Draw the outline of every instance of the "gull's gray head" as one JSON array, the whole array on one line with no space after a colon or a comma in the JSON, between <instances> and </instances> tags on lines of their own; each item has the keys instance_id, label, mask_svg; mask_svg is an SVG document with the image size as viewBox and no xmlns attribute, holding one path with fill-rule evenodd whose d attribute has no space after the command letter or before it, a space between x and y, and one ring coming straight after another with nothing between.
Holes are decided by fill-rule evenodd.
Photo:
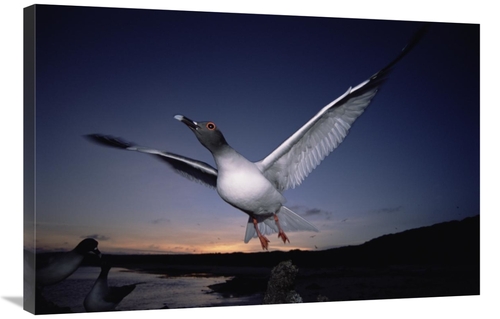
<instances>
[{"instance_id":1,"label":"gull's gray head","mask_svg":"<svg viewBox=\"0 0 500 319\"><path fill-rule=\"evenodd\" d=\"M95 239L89 238L85 238L87 239L82 240L76 247L75 249L79 254L84 255L88 253L92 253L100 257L102 255L101 254L97 247L98 247L98 243Z\"/></svg>"},{"instance_id":2,"label":"gull's gray head","mask_svg":"<svg viewBox=\"0 0 500 319\"><path fill-rule=\"evenodd\" d=\"M174 118L180 121L190 128L198 139L202 145L203 145L212 152L219 150L223 147L227 145L227 143L223 135L216 125L216 124L210 121L198 122L192 120L184 116L180 115L176 115Z\"/></svg>"}]
</instances>

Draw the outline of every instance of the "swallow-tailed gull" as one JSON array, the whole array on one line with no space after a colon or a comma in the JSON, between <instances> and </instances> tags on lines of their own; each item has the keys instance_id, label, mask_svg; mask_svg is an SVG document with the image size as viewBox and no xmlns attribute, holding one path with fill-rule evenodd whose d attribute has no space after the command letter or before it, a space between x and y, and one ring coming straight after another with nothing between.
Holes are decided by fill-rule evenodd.
<instances>
[{"instance_id":1,"label":"swallow-tailed gull","mask_svg":"<svg viewBox=\"0 0 500 319\"><path fill-rule=\"evenodd\" d=\"M313 117L265 158L257 162L252 162L248 160L230 146L216 124L211 121L193 121L182 115L176 115L175 118L185 124L195 135L201 144L212 153L217 169L203 162L175 154L139 146L114 136L95 134L88 135L92 140L108 146L151 154L162 159L178 172L189 178L215 188L223 200L249 215L244 241L246 243L252 238L259 237L263 249L268 249L268 240L265 235L278 232L278 236L285 243L290 241L284 231L318 231L316 227L283 205L286 201L282 194L284 190L298 186L319 163L343 141L353 123L366 109L395 64L413 48L423 35L427 26L419 30L393 61L369 78L356 86L348 88L346 92L323 108Z\"/></svg>"}]
</instances>

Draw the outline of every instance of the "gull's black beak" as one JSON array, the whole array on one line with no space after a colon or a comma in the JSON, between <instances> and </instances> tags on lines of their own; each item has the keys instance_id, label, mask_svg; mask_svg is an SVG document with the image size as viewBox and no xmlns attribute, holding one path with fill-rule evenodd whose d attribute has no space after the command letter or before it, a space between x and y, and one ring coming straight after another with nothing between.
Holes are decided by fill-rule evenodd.
<instances>
[{"instance_id":1,"label":"gull's black beak","mask_svg":"<svg viewBox=\"0 0 500 319\"><path fill-rule=\"evenodd\" d=\"M98 257L101 258L102 255L100 251L96 248L92 251L90 252L94 254Z\"/></svg>"},{"instance_id":2,"label":"gull's black beak","mask_svg":"<svg viewBox=\"0 0 500 319\"><path fill-rule=\"evenodd\" d=\"M190 129L195 130L197 130L199 127L197 122L193 121L188 118L181 115L176 115L174 118L178 120L187 125Z\"/></svg>"}]
</instances>

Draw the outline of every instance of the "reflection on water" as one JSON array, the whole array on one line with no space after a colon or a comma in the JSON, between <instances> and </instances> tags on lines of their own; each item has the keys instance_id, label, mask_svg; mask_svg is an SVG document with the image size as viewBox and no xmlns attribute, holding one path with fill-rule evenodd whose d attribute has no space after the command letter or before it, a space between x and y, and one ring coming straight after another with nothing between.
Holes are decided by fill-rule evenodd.
<instances>
[{"instance_id":1,"label":"reflection on water","mask_svg":"<svg viewBox=\"0 0 500 319\"><path fill-rule=\"evenodd\" d=\"M184 308L214 306L241 305L259 304L261 300L260 296L256 296L233 298L224 298L219 294L211 292L208 286L213 284L225 282L231 277L205 277L198 274L192 276L172 277L130 271L120 268L112 268L108 277L108 285L117 286L139 283L133 292L119 304L116 310L142 310L168 308ZM81 267L64 281L52 286L45 287L42 292L46 299L61 307L68 307L74 312L85 312L83 305L83 300L92 287L100 272L100 267Z\"/></svg>"}]
</instances>

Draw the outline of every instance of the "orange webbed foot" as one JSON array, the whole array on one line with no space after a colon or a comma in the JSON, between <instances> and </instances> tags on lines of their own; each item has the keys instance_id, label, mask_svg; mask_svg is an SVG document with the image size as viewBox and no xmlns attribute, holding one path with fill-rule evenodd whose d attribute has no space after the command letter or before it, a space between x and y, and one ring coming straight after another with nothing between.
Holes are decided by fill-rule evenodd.
<instances>
[{"instance_id":1,"label":"orange webbed foot","mask_svg":"<svg viewBox=\"0 0 500 319\"><path fill-rule=\"evenodd\" d=\"M278 216L276 215L274 215L274 219L276 224L278 228L278 238L281 238L286 245L286 242L290 243L289 239L288 238L283 230L280 225Z\"/></svg>"},{"instance_id":2,"label":"orange webbed foot","mask_svg":"<svg viewBox=\"0 0 500 319\"><path fill-rule=\"evenodd\" d=\"M284 241L282 242L286 244L287 240L289 244L290 242L290 241L284 232L285 231L280 230L282 231L279 231L278 236L278 238L280 238Z\"/></svg>"},{"instance_id":3,"label":"orange webbed foot","mask_svg":"<svg viewBox=\"0 0 500 319\"><path fill-rule=\"evenodd\" d=\"M268 250L268 243L270 242L265 236L261 235L260 237L259 235L259 239L261 243L261 245L263 249L264 250Z\"/></svg>"}]
</instances>

